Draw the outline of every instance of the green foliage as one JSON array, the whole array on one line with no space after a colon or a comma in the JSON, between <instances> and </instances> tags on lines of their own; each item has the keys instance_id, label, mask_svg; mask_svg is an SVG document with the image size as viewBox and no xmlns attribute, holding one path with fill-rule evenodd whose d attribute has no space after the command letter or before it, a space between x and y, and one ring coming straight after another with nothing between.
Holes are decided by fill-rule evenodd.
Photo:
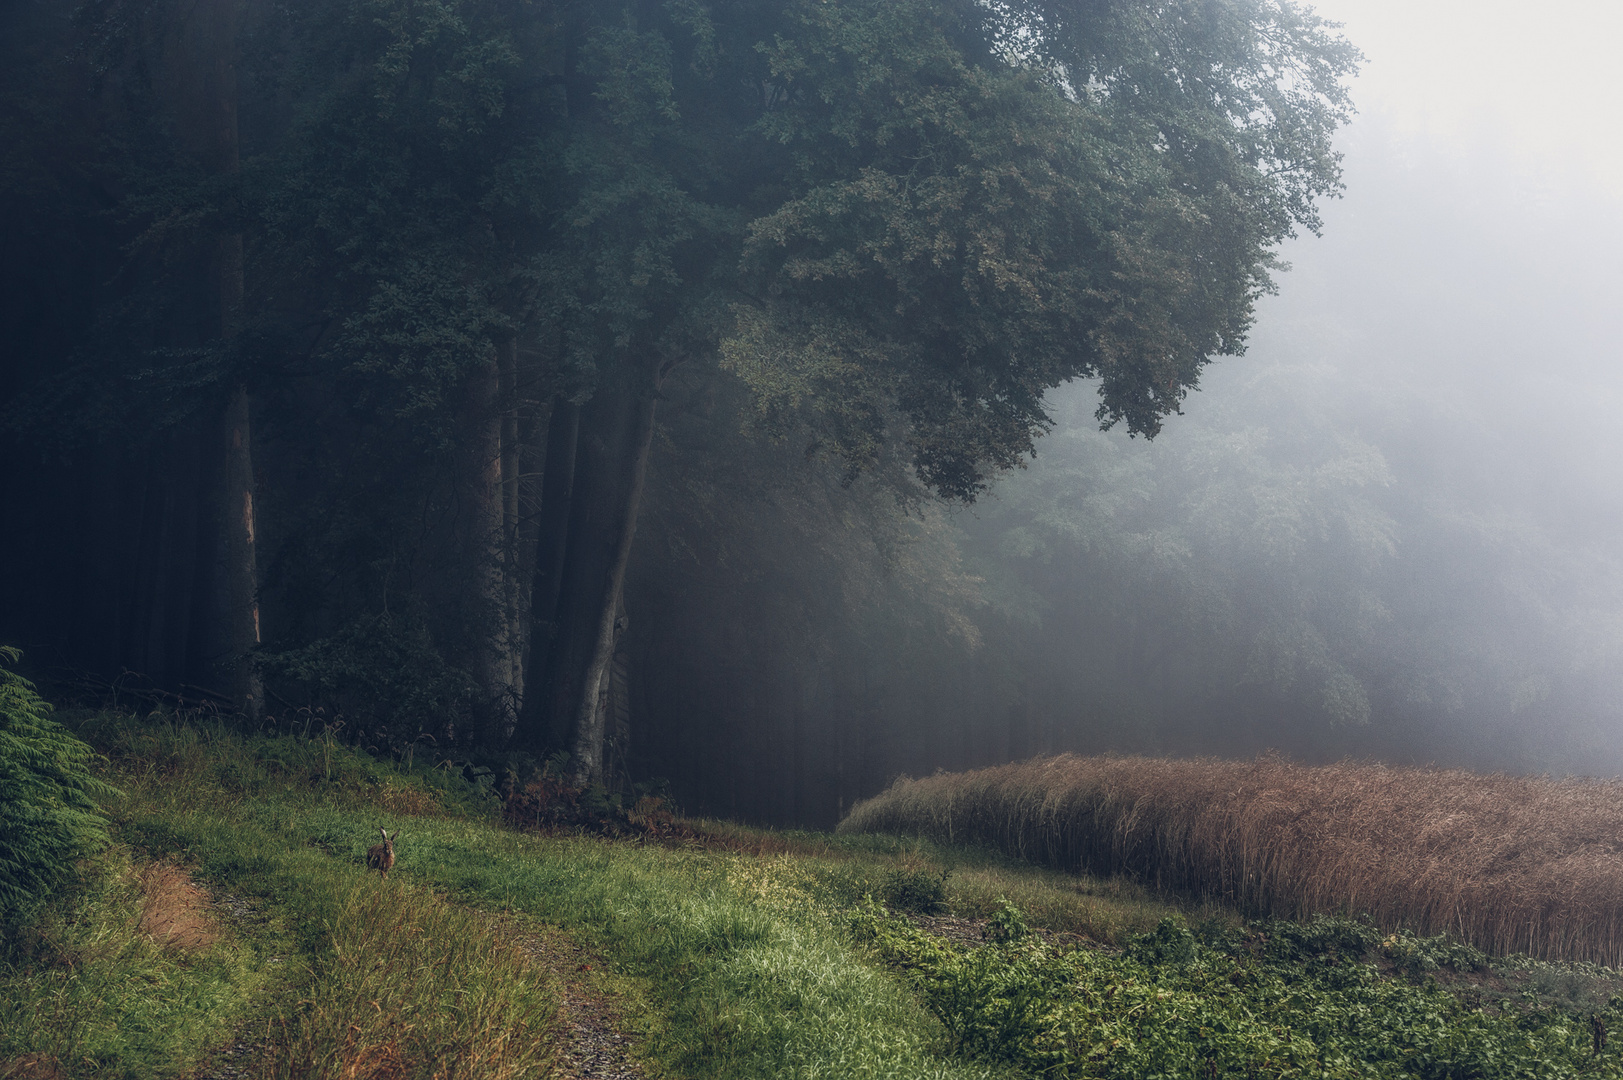
<instances>
[{"instance_id":1,"label":"green foliage","mask_svg":"<svg viewBox=\"0 0 1623 1080\"><path fill-rule=\"evenodd\" d=\"M928 868L903 866L887 872L879 896L885 904L895 909L923 914L934 914L945 908L947 871L936 872Z\"/></svg>"},{"instance_id":2,"label":"green foliage","mask_svg":"<svg viewBox=\"0 0 1623 1080\"><path fill-rule=\"evenodd\" d=\"M262 664L269 678L297 683L307 700L325 703L327 716L343 716L351 728L360 727L379 740L379 745L401 750L422 732L435 732L467 718L475 689L467 673L447 663L422 623L386 614L359 617L333 636L294 649L266 654Z\"/></svg>"},{"instance_id":3,"label":"green foliage","mask_svg":"<svg viewBox=\"0 0 1623 1080\"><path fill-rule=\"evenodd\" d=\"M795 150L788 200L752 221L744 253L752 301L735 307L736 326L722 344L728 363L756 389L769 427L807 409L851 471L865 469L887 437L893 414L905 416L906 440L921 479L945 496L972 500L995 474L1016 465L1050 423L1042 394L1072 377L1100 376L1099 419L1151 437L1179 404L1212 354L1240 350L1255 297L1269 287L1270 248L1300 225L1317 226L1312 201L1339 188L1338 166L1327 137L1350 110L1343 84L1358 56L1318 20L1285 4L1255 3L1127 18L1055 16L1037 6L905 2L785 5L784 28L762 49L784 102L759 120L760 131Z\"/></svg>"},{"instance_id":4,"label":"green foliage","mask_svg":"<svg viewBox=\"0 0 1623 1080\"><path fill-rule=\"evenodd\" d=\"M1261 928L1269 955L1285 962L1343 957L1357 959L1364 957L1376 947L1381 937L1375 927L1367 921L1328 916L1319 914L1303 924L1281 920L1264 923ZM1425 940L1429 948L1438 948L1447 939L1440 937Z\"/></svg>"},{"instance_id":5,"label":"green foliage","mask_svg":"<svg viewBox=\"0 0 1623 1080\"><path fill-rule=\"evenodd\" d=\"M1399 970L1413 976L1429 974L1445 968L1457 972L1475 972L1489 969L1489 958L1482 951L1445 935L1421 937L1406 929L1401 929L1379 941L1380 953L1392 961Z\"/></svg>"},{"instance_id":6,"label":"green foliage","mask_svg":"<svg viewBox=\"0 0 1623 1080\"><path fill-rule=\"evenodd\" d=\"M116 795L116 790L92 774L93 749L51 718L52 707L37 694L33 684L5 665L16 663L21 653L14 648L0 646L0 927L10 927L39 904L70 875L75 861L108 843L107 822L95 800Z\"/></svg>"},{"instance_id":7,"label":"green foliage","mask_svg":"<svg viewBox=\"0 0 1623 1080\"><path fill-rule=\"evenodd\" d=\"M1378 938L1366 923L1322 917L1302 926L1272 922L1260 933L1204 944L1179 921L1166 920L1115 957L1085 948L1065 949L1031 933L997 933L979 948L952 947L871 905L852 916L853 933L914 985L945 1026L960 1052L1045 1076L1132 1080L1153 1077L1201 1080L1210 1076L1317 1078L1405 1077L1550 1078L1623 1076L1623 1060L1615 1049L1599 1052L1593 1032L1623 1023L1623 999L1614 998L1590 1018L1563 1009L1539 1005L1483 1010L1435 984L1385 978L1361 958ZM1465 970L1477 959L1433 943L1420 950L1447 954ZM1018 913L1009 908L1003 923L1018 927Z\"/></svg>"},{"instance_id":8,"label":"green foliage","mask_svg":"<svg viewBox=\"0 0 1623 1080\"><path fill-rule=\"evenodd\" d=\"M868 898L892 910L924 915L938 914L947 909L947 883L951 869L921 864L914 858L905 858L896 865L866 860L846 862L821 868L815 874L812 886L817 895L836 906L848 907Z\"/></svg>"}]
</instances>

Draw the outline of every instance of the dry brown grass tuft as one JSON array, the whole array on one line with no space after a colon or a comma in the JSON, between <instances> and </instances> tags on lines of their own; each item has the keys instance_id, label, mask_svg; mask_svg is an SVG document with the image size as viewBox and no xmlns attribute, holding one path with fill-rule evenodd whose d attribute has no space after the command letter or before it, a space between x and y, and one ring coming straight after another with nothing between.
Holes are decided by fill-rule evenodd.
<instances>
[{"instance_id":1,"label":"dry brown grass tuft","mask_svg":"<svg viewBox=\"0 0 1623 1080\"><path fill-rule=\"evenodd\" d=\"M142 907L138 922L139 929L162 944L188 950L204 949L220 937L218 926L208 913L209 897L184 870L171 864L153 862L137 872L142 895Z\"/></svg>"},{"instance_id":2,"label":"dry brown grass tuft","mask_svg":"<svg viewBox=\"0 0 1623 1080\"><path fill-rule=\"evenodd\" d=\"M64 1080L68 1075L54 1056L43 1054L31 1054L0 1063L0 1080Z\"/></svg>"},{"instance_id":3,"label":"dry brown grass tuft","mask_svg":"<svg viewBox=\"0 0 1623 1080\"><path fill-rule=\"evenodd\" d=\"M1488 951L1623 964L1623 781L1476 774L1460 770L1402 768L1362 762L1310 767L1270 756L1251 762L1063 755L966 773L898 780L888 791L853 808L840 831L922 834L942 842L980 843L1068 870L1131 875L1157 888L1230 904L1251 912L1298 918L1316 912L1368 913L1384 926L1406 925L1422 933L1450 932Z\"/></svg>"}]
</instances>

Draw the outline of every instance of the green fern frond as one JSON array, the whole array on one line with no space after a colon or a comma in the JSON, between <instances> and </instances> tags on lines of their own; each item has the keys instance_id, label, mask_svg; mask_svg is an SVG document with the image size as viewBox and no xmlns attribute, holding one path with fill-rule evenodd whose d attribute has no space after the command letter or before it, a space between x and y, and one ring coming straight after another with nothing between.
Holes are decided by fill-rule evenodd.
<instances>
[{"instance_id":1,"label":"green fern frond","mask_svg":"<svg viewBox=\"0 0 1623 1080\"><path fill-rule=\"evenodd\" d=\"M97 800L117 795L117 790L90 773L95 751L50 716L52 709L30 681L5 666L21 658L19 649L0 645L0 928L9 927L45 898L70 874L74 861L105 846L108 841L107 820L100 812Z\"/></svg>"}]
</instances>

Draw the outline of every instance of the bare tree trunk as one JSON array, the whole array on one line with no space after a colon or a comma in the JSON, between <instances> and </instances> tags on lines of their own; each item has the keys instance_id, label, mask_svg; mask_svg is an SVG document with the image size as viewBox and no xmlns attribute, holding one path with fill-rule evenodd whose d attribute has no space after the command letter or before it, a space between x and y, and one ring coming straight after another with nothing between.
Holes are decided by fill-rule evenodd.
<instances>
[{"instance_id":1,"label":"bare tree trunk","mask_svg":"<svg viewBox=\"0 0 1623 1080\"><path fill-rule=\"evenodd\" d=\"M228 657L229 687L227 691L249 717L257 722L263 710L264 696L253 655L261 640L256 547L256 522L253 495L250 400L246 388L239 385L227 406L225 420L226 438L224 500L222 510L224 569L221 594Z\"/></svg>"},{"instance_id":2,"label":"bare tree trunk","mask_svg":"<svg viewBox=\"0 0 1623 1080\"><path fill-rule=\"evenodd\" d=\"M546 687L550 652L556 636L556 619L568 541L581 409L565 395L558 394L551 405L542 475L541 496L530 609L530 635L522 712L520 718L521 743L537 750L558 735L549 730L549 700Z\"/></svg>"},{"instance_id":3,"label":"bare tree trunk","mask_svg":"<svg viewBox=\"0 0 1623 1080\"><path fill-rule=\"evenodd\" d=\"M227 692L246 714L257 721L263 710L263 694L253 655L261 639L259 612L252 450L251 404L247 387L239 382L224 405L222 463L217 509L217 606ZM206 162L223 175L239 171L238 88L235 63L239 0L207 0L189 9L185 31L194 68L192 75L192 136ZM244 297L244 247L241 233L221 235L214 254L219 337L228 341L238 330Z\"/></svg>"},{"instance_id":4,"label":"bare tree trunk","mask_svg":"<svg viewBox=\"0 0 1623 1080\"><path fill-rule=\"evenodd\" d=\"M583 410L567 544L556 624L559 630L549 659L548 696L552 715L568 721L572 773L577 782L597 782L602 780L604 729L601 690L615 643L617 612L653 435L656 388L652 366L617 385L602 387Z\"/></svg>"},{"instance_id":5,"label":"bare tree trunk","mask_svg":"<svg viewBox=\"0 0 1623 1080\"><path fill-rule=\"evenodd\" d=\"M506 544L500 365L495 355L469 374L467 383L465 463L467 470L463 486L469 509L466 518L476 606L473 616L477 630L473 668L481 696L479 725L491 740L504 738L511 725L512 687L505 576Z\"/></svg>"},{"instance_id":6,"label":"bare tree trunk","mask_svg":"<svg viewBox=\"0 0 1623 1080\"><path fill-rule=\"evenodd\" d=\"M511 737L516 719L516 707L523 697L524 631L520 590L520 510L519 506L520 438L518 384L518 346L516 336L510 336L500 344L498 355L500 387L501 431L500 473L502 496L502 548L503 608L507 702L497 743L504 743Z\"/></svg>"}]
</instances>

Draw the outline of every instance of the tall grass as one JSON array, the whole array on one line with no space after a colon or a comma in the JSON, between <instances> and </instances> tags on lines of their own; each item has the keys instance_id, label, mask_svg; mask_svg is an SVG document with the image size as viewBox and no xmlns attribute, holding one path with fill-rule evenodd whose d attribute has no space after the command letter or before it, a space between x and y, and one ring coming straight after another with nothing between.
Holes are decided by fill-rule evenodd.
<instances>
[{"instance_id":1,"label":"tall grass","mask_svg":"<svg viewBox=\"0 0 1623 1080\"><path fill-rule=\"evenodd\" d=\"M505 1080L546 1075L556 1055L556 995L547 976L486 917L399 882L368 878L358 881L342 898L328 953L319 959L316 975L299 1011L273 1029L264 1070L267 1076L316 1080L420 1076L437 1080Z\"/></svg>"},{"instance_id":2,"label":"tall grass","mask_svg":"<svg viewBox=\"0 0 1623 1080\"><path fill-rule=\"evenodd\" d=\"M917 834L943 842L985 844L1036 862L1103 875L1129 873L1151 887L1237 906L1249 912L1297 918L1320 912L1368 913L1382 925L1452 933L1491 953L1523 952L1543 958L1623 963L1623 782L1475 774L1460 770L1403 768L1367 763L1307 766L1272 757L1247 762L1063 755L965 773L899 781L886 792L853 808L839 831Z\"/></svg>"}]
</instances>

